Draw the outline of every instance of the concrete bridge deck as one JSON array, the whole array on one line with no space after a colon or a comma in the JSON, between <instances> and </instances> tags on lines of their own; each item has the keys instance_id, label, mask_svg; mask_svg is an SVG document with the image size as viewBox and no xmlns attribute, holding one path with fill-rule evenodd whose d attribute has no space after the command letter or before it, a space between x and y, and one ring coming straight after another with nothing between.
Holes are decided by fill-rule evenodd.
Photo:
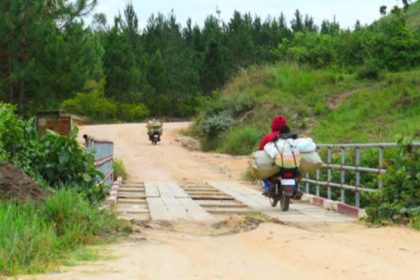
<instances>
[{"instance_id":1,"label":"concrete bridge deck","mask_svg":"<svg viewBox=\"0 0 420 280\"><path fill-rule=\"evenodd\" d=\"M185 220L199 222L211 221L218 217L232 215L245 215L254 212L259 212L285 223L318 223L322 224L355 222L356 219L303 202L293 202L288 212L282 212L278 207L274 208L269 204L268 199L264 197L257 191L233 181L210 181L202 184L194 183L179 183L172 181L147 181L143 183L127 183L120 188L118 195L118 209L123 216L145 220L170 221Z\"/></svg>"}]
</instances>

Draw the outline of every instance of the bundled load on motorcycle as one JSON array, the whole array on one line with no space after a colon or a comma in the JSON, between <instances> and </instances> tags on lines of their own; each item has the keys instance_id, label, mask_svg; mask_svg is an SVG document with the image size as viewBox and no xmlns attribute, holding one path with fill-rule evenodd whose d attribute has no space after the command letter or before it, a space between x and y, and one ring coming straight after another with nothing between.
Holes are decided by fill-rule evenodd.
<instances>
[{"instance_id":1,"label":"bundled load on motorcycle","mask_svg":"<svg viewBox=\"0 0 420 280\"><path fill-rule=\"evenodd\" d=\"M282 169L292 169L296 168L303 173L316 171L322 167L322 161L316 151L316 145L311 138L300 138L296 139L279 139L274 142L266 144L263 151L258 151L252 154L251 165L252 175L257 179L262 179L270 177L277 173Z\"/></svg>"},{"instance_id":2,"label":"bundled load on motorcycle","mask_svg":"<svg viewBox=\"0 0 420 280\"><path fill-rule=\"evenodd\" d=\"M154 119L153 120L149 120L147 123L147 128L149 139L153 144L158 144L156 143L160 141L160 138L163 132L163 125L161 121Z\"/></svg>"}]
</instances>

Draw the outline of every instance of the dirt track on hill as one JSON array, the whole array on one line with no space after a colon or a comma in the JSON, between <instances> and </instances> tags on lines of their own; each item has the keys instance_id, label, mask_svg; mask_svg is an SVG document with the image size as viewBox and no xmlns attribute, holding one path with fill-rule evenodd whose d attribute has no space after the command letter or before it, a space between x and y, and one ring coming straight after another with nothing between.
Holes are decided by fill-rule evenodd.
<instances>
[{"instance_id":1,"label":"dirt track on hill","mask_svg":"<svg viewBox=\"0 0 420 280\"><path fill-rule=\"evenodd\" d=\"M272 279L390 279L419 280L420 254L420 233L408 229L398 228L371 228L356 224L320 225L316 227L300 228L272 223L263 223L255 230L234 234L214 235L211 225L189 224L152 224L150 228L145 228L122 241L102 248L105 254L112 256L110 259L78 266L62 268L60 273L30 277L26 279L59 279L63 280L78 279L106 280L113 279ZM150 145L147 140L144 125L135 124L81 127L81 132L95 137L114 141L116 157L123 159L130 175L130 181L159 180L174 180L239 179L246 165L246 158L237 158L197 152L189 152L175 143L175 133L177 129L187 127L187 123L166 124L162 143L156 146Z\"/></svg>"}]
</instances>

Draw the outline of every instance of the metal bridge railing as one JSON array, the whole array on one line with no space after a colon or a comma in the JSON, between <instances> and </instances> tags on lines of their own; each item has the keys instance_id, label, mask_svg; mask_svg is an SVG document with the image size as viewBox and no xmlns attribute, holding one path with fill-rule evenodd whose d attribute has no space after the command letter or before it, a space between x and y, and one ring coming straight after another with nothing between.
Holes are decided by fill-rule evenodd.
<instances>
[{"instance_id":1,"label":"metal bridge railing","mask_svg":"<svg viewBox=\"0 0 420 280\"><path fill-rule=\"evenodd\" d=\"M315 184L315 195L320 198L321 194L321 188L326 188L326 198L332 200L332 192L333 188L340 189L340 201L345 204L347 191L351 191L355 193L355 199L354 204L356 207L360 207L360 192L375 192L377 189L368 188L361 184L361 177L362 173L374 173L378 175L377 184L378 190L383 187L383 182L380 175L386 172L384 165L384 159L385 149L395 148L399 145L396 143L364 143L362 144L321 144L317 145L318 150L327 150L327 159L325 160L322 168L315 173L315 178L311 178L310 174L306 173L302 181L305 185L305 192L310 193L310 186ZM361 166L361 149L377 149L378 153L378 167L369 167ZM354 157L355 166L346 165L347 157L350 154L349 150L355 150L351 152ZM340 182L333 182L332 170L339 170L340 174ZM348 172L354 172L354 177L353 178L354 185L348 184ZM340 164L333 163L333 153L339 153ZM409 145L414 148L420 147L420 142L413 142ZM321 172L326 169L326 177L324 173L325 180L321 180Z\"/></svg>"},{"instance_id":2,"label":"metal bridge railing","mask_svg":"<svg viewBox=\"0 0 420 280\"><path fill-rule=\"evenodd\" d=\"M104 174L104 180L100 183L105 183L106 185L111 186L113 182L113 150L114 146L113 142L109 141L97 140L87 135L82 136L85 140L85 145L87 149L94 152L95 162L95 166L97 170Z\"/></svg>"}]
</instances>

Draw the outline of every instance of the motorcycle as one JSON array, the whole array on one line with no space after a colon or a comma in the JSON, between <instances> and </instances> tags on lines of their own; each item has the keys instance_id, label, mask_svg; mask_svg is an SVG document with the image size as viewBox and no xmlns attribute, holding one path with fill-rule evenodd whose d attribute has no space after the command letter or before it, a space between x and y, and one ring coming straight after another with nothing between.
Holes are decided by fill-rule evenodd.
<instances>
[{"instance_id":1,"label":"motorcycle","mask_svg":"<svg viewBox=\"0 0 420 280\"><path fill-rule=\"evenodd\" d=\"M159 132L154 132L151 134L149 134L149 140L153 143L151 144L156 145L159 141L160 143L160 136Z\"/></svg>"},{"instance_id":2,"label":"motorcycle","mask_svg":"<svg viewBox=\"0 0 420 280\"><path fill-rule=\"evenodd\" d=\"M299 192L298 187L300 179L299 172L295 169L282 169L281 171L270 179L270 188L266 195L269 199L271 207L276 207L279 201L280 205L281 211L288 211L290 206L290 200L293 199L299 200L302 196L302 192Z\"/></svg>"}]
</instances>

